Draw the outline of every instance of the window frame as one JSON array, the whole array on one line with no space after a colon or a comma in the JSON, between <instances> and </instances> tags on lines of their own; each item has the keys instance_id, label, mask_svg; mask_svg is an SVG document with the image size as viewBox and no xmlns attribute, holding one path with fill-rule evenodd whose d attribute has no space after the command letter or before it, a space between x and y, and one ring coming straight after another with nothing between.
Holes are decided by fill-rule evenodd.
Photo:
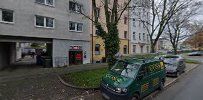
<instances>
[{"instance_id":1,"label":"window frame","mask_svg":"<svg viewBox=\"0 0 203 100\"><path fill-rule=\"evenodd\" d=\"M35 21L34 20L35 24L35 27L40 28L45 28L54 29L55 27L55 18L43 16L39 15L35 15L35 19L34 17ZM37 25L37 16L42 17L43 17L44 21L43 20L44 25L42 26ZM53 19L53 27L47 27L47 20L46 22L47 18L49 18Z\"/></svg>"},{"instance_id":2,"label":"window frame","mask_svg":"<svg viewBox=\"0 0 203 100\"><path fill-rule=\"evenodd\" d=\"M143 33L143 41L146 41L145 33Z\"/></svg>"},{"instance_id":3,"label":"window frame","mask_svg":"<svg viewBox=\"0 0 203 100\"><path fill-rule=\"evenodd\" d=\"M94 49L95 55L100 55L101 54L101 50L99 49L101 49L101 45L99 44L95 44L95 48ZM96 52L96 48L98 46L97 50L98 49Z\"/></svg>"},{"instance_id":4,"label":"window frame","mask_svg":"<svg viewBox=\"0 0 203 100\"><path fill-rule=\"evenodd\" d=\"M1 23L10 24L14 24L15 22L15 14L14 10L6 9L0 8L0 21ZM12 22L7 21L3 21L3 12L2 11L4 10L13 12L12 13Z\"/></svg>"},{"instance_id":5,"label":"window frame","mask_svg":"<svg viewBox=\"0 0 203 100\"><path fill-rule=\"evenodd\" d=\"M72 12L78 13L82 12L82 4L77 3L73 1L69 1L69 11ZM74 5L74 9L71 8L70 10L70 3L73 3ZM78 9L78 5L80 8L80 12Z\"/></svg>"},{"instance_id":6,"label":"window frame","mask_svg":"<svg viewBox=\"0 0 203 100\"><path fill-rule=\"evenodd\" d=\"M128 54L128 47L129 46L125 45L123 47L123 54ZM125 52L125 50L126 50L126 51Z\"/></svg>"},{"instance_id":7,"label":"window frame","mask_svg":"<svg viewBox=\"0 0 203 100\"><path fill-rule=\"evenodd\" d=\"M141 33L139 33L139 40L141 40Z\"/></svg>"},{"instance_id":8,"label":"window frame","mask_svg":"<svg viewBox=\"0 0 203 100\"><path fill-rule=\"evenodd\" d=\"M48 6L53 7L55 7L55 0L53 0L53 5L47 3L47 0L44 0L44 3L37 2L37 0L35 0L35 3Z\"/></svg>"},{"instance_id":9,"label":"window frame","mask_svg":"<svg viewBox=\"0 0 203 100\"><path fill-rule=\"evenodd\" d=\"M133 18L132 23L135 28L136 26L136 22L135 18Z\"/></svg>"},{"instance_id":10,"label":"window frame","mask_svg":"<svg viewBox=\"0 0 203 100\"><path fill-rule=\"evenodd\" d=\"M133 40L136 40L136 32L133 32Z\"/></svg>"},{"instance_id":11,"label":"window frame","mask_svg":"<svg viewBox=\"0 0 203 100\"><path fill-rule=\"evenodd\" d=\"M82 23L75 22L73 21L69 21L69 31L72 32L83 32L84 28L84 24ZM70 30L70 25L71 23L75 23L75 30ZM82 24L82 30L81 31L77 31L79 30L77 29L79 24Z\"/></svg>"},{"instance_id":12,"label":"window frame","mask_svg":"<svg viewBox=\"0 0 203 100\"><path fill-rule=\"evenodd\" d=\"M128 20L127 16L124 16L124 24L127 25L128 21Z\"/></svg>"},{"instance_id":13,"label":"window frame","mask_svg":"<svg viewBox=\"0 0 203 100\"><path fill-rule=\"evenodd\" d=\"M126 31L124 31L124 39L128 39L128 32Z\"/></svg>"}]
</instances>

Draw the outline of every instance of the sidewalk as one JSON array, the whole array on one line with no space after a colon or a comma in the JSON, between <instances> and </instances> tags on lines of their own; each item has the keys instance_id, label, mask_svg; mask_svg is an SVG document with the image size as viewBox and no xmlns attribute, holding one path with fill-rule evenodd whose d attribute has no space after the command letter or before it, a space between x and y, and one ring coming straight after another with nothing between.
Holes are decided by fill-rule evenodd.
<instances>
[{"instance_id":1,"label":"sidewalk","mask_svg":"<svg viewBox=\"0 0 203 100\"><path fill-rule=\"evenodd\" d=\"M89 64L85 65L82 65L72 66L65 68L46 68L26 69L18 69L11 72L6 70L0 72L0 100L70 100L68 99L76 96L83 95L90 93L93 93L93 91L87 91L68 87L61 83L56 75L57 74L72 72L83 70L87 70L96 69L100 68L107 67L107 64L97 64L91 65L93 64Z\"/></svg>"},{"instance_id":2,"label":"sidewalk","mask_svg":"<svg viewBox=\"0 0 203 100\"><path fill-rule=\"evenodd\" d=\"M14 80L19 80L31 77L32 76L37 76L49 74L60 74L72 72L87 70L96 69L100 68L107 67L107 64L87 64L83 65L77 65L61 68L40 68L33 66L32 67L34 68L22 68L13 70L9 71L11 70L6 70L0 71L0 83L3 82Z\"/></svg>"},{"instance_id":3,"label":"sidewalk","mask_svg":"<svg viewBox=\"0 0 203 100\"><path fill-rule=\"evenodd\" d=\"M79 96L77 97L71 98L71 100L103 100L102 96L101 95L100 91L96 91L96 92L91 94ZM165 88L169 87L171 85L176 82L176 80L179 78L175 78L167 77L166 79ZM197 64L188 64L186 65L186 69L185 73L187 73L192 70L198 66ZM153 93L144 99L147 100L152 100L153 96L157 94L157 92L155 92Z\"/></svg>"}]
</instances>

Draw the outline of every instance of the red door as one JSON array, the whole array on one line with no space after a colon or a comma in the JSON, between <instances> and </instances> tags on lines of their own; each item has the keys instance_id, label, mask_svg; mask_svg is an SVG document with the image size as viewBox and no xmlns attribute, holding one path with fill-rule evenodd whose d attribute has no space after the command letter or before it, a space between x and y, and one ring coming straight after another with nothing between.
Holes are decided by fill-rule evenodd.
<instances>
[{"instance_id":1,"label":"red door","mask_svg":"<svg viewBox=\"0 0 203 100\"><path fill-rule=\"evenodd\" d=\"M83 64L83 52L81 51L69 51L69 65L76 65Z\"/></svg>"}]
</instances>

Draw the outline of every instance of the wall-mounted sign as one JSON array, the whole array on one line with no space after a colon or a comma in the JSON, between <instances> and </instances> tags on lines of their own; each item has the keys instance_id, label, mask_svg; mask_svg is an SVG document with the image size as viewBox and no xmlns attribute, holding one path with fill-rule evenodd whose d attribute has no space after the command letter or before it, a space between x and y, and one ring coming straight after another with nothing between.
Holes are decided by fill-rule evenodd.
<instances>
[{"instance_id":1,"label":"wall-mounted sign","mask_svg":"<svg viewBox=\"0 0 203 100\"><path fill-rule=\"evenodd\" d=\"M81 50L82 48L82 46L74 45L70 46L71 48L71 50Z\"/></svg>"}]
</instances>

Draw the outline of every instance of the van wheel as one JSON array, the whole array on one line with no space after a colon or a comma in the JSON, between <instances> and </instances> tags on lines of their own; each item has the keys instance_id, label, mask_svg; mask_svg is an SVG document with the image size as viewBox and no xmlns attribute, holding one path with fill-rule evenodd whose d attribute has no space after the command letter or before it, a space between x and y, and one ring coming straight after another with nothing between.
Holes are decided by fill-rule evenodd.
<instances>
[{"instance_id":1,"label":"van wheel","mask_svg":"<svg viewBox=\"0 0 203 100\"><path fill-rule=\"evenodd\" d=\"M140 98L139 94L136 93L133 97L132 100L140 100Z\"/></svg>"},{"instance_id":2,"label":"van wheel","mask_svg":"<svg viewBox=\"0 0 203 100\"><path fill-rule=\"evenodd\" d=\"M161 81L159 89L160 91L164 90L164 83L165 82Z\"/></svg>"}]
</instances>

